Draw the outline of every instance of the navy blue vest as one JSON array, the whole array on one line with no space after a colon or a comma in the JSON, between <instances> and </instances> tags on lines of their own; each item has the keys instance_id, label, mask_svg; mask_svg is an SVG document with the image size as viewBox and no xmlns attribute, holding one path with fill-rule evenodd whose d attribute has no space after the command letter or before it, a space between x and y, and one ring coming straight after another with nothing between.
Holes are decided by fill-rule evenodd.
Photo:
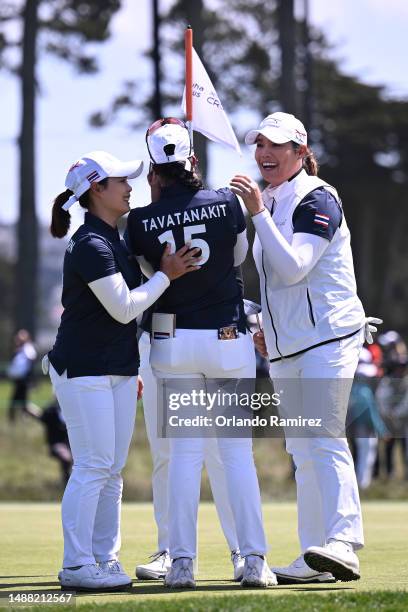
<instances>
[{"instance_id":1,"label":"navy blue vest","mask_svg":"<svg viewBox=\"0 0 408 612\"><path fill-rule=\"evenodd\" d=\"M135 320L123 325L111 317L88 286L89 282L120 272L130 290L140 285L141 279L141 270L131 256L124 241L120 239L118 231L94 215L85 213L85 222L71 238L66 251L64 261L62 303L64 310L54 346L49 354L50 362L60 375L66 370L68 378L81 376L104 375L118 375L129 376L138 374L139 358L136 334L137 328Z\"/></svg>"}]
</instances>

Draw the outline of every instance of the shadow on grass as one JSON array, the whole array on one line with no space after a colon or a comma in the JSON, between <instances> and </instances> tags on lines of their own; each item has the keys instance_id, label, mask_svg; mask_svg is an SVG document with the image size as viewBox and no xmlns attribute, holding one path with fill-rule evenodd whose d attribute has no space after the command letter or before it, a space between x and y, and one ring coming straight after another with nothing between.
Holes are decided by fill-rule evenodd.
<instances>
[{"instance_id":1,"label":"shadow on grass","mask_svg":"<svg viewBox=\"0 0 408 612\"><path fill-rule=\"evenodd\" d=\"M4 576L0 576L0 580L8 579L25 578L40 578L51 577L55 577L55 574L43 574L41 575L20 575L16 576L10 575ZM0 582L0 587L2 586Z\"/></svg>"},{"instance_id":2,"label":"shadow on grass","mask_svg":"<svg viewBox=\"0 0 408 612\"><path fill-rule=\"evenodd\" d=\"M0 589L14 589L21 588L25 590L25 587L36 587L36 589L40 589L44 587L60 587L60 583L55 580L51 582L36 582L32 583L28 582L12 583L0 583Z\"/></svg>"},{"instance_id":3,"label":"shadow on grass","mask_svg":"<svg viewBox=\"0 0 408 612\"><path fill-rule=\"evenodd\" d=\"M141 595L153 595L165 597L177 593L183 593L187 595L197 593L228 593L235 592L243 594L260 593L265 593L269 591L287 593L291 591L314 592L351 591L352 587L339 584L318 584L306 586L302 585L278 585L267 589L253 588L242 588L238 583L221 580L198 580L196 588L192 589L176 589L164 587L163 583L158 581L153 584L149 581L134 581L131 588L115 591L104 590L76 592L72 590L78 598L87 597L91 595L98 598L106 596ZM0 600L8 599L10 595L15 595L17 589L23 589L19 592L33 595L49 593L65 593L60 588L59 582L53 581L51 582L26 582L0 583ZM25 576L32 579L37 576ZM16 578L23 578L23 575Z\"/></svg>"}]
</instances>

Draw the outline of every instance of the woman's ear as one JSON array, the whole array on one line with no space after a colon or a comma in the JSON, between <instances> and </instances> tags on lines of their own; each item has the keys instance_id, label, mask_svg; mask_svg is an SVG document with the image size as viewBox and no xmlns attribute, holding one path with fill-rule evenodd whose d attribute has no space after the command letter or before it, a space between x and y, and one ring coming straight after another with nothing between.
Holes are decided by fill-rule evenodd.
<instances>
[{"instance_id":1,"label":"woman's ear","mask_svg":"<svg viewBox=\"0 0 408 612\"><path fill-rule=\"evenodd\" d=\"M307 146L305 145L300 145L297 149L297 155L299 159L301 158L303 159L307 154Z\"/></svg>"},{"instance_id":2,"label":"woman's ear","mask_svg":"<svg viewBox=\"0 0 408 612\"><path fill-rule=\"evenodd\" d=\"M103 186L99 184L100 183L95 181L93 182L92 182L90 187L90 191L94 193L100 193L104 188Z\"/></svg>"},{"instance_id":3,"label":"woman's ear","mask_svg":"<svg viewBox=\"0 0 408 612\"><path fill-rule=\"evenodd\" d=\"M149 184L151 187L155 185L160 185L160 179L159 175L155 172L153 168L151 168L148 173L147 176L147 180Z\"/></svg>"}]
</instances>

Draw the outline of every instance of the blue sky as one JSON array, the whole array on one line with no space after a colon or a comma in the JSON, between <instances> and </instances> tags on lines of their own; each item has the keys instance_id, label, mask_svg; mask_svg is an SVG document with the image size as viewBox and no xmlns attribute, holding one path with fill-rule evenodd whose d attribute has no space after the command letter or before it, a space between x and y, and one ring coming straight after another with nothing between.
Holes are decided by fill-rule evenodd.
<instances>
[{"instance_id":1,"label":"blue sky","mask_svg":"<svg viewBox=\"0 0 408 612\"><path fill-rule=\"evenodd\" d=\"M86 123L91 112L106 105L125 79L138 75L148 81L151 69L149 62L141 58L141 53L148 47L151 29L150 0L124 0L122 10L114 19L111 42L97 48L101 72L93 77L79 77L72 69L56 59L44 56L39 65L41 92L37 107L37 203L39 219L44 223L48 223L52 198L64 188L63 184L66 171L70 164L82 154L93 149L105 149L123 159L142 158L147 163L143 132L129 132L123 121L103 130L92 130ZM408 2L404 0L310 0L311 21L323 29L330 41L336 44L335 56L341 58L344 70L368 83L386 85L389 95L408 98L408 72L406 68L408 20ZM0 222L14 222L17 216L18 188L18 161L15 141L19 127L19 98L18 83L11 77L0 74L0 108L2 120L0 127L0 191L2 195ZM217 187L227 184L231 175L237 171L257 174L249 149L243 145L243 157L218 145L210 144L210 184ZM133 182L132 206L148 203L149 195L144 174ZM76 205L72 210L74 217L74 227L81 222L81 213ZM168 6L171 0L161 0L162 6Z\"/></svg>"}]
</instances>

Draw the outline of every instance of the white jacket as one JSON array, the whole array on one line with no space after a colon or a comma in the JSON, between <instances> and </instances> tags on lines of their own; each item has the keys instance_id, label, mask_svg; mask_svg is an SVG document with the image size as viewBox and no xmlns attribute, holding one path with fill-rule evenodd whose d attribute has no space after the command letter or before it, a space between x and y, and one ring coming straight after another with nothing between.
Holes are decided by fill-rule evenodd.
<instances>
[{"instance_id":1,"label":"white jacket","mask_svg":"<svg viewBox=\"0 0 408 612\"><path fill-rule=\"evenodd\" d=\"M256 235L253 250L254 258L260 278L264 333L270 360L292 356L322 343L349 335L363 327L365 320L363 307L357 295L349 231L343 214L341 223L328 246L309 273L299 281L289 286L283 282L274 269L273 264L263 251L259 238ZM320 187L327 189L340 204L339 196L334 188L317 177L310 176L303 170L292 179L276 187L268 187L263 193L263 199L266 210L253 218L255 228L261 228L273 208L272 218L278 230L288 243L292 243L293 231L292 216L299 203L311 192Z\"/></svg>"}]
</instances>

